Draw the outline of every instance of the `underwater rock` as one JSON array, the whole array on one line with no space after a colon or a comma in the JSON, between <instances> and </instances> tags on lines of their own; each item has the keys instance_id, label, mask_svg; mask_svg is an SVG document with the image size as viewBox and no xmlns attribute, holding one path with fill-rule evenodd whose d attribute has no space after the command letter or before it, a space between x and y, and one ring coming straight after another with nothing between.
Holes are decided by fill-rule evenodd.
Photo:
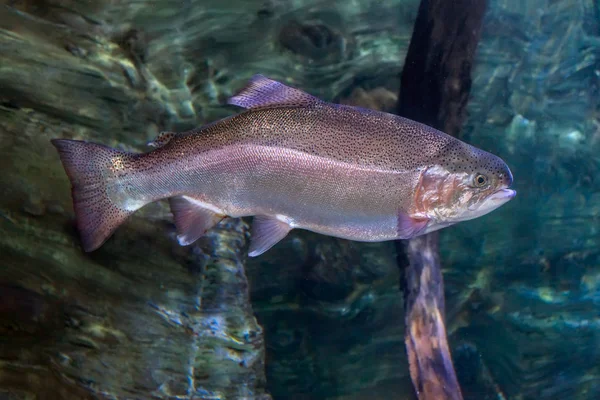
<instances>
[{"instance_id":1,"label":"underwater rock","mask_svg":"<svg viewBox=\"0 0 600 400\"><path fill-rule=\"evenodd\" d=\"M365 108L390 112L395 108L399 97L394 93L383 87L378 87L368 91L360 87L356 87L351 93L349 97L340 99L340 103L357 106Z\"/></svg>"},{"instance_id":2,"label":"underwater rock","mask_svg":"<svg viewBox=\"0 0 600 400\"><path fill-rule=\"evenodd\" d=\"M174 229L161 205L129 221L104 248L91 254L82 253L73 225L68 186L48 142L49 138L64 134L71 126L38 112L0 108L0 120L2 167L6 170L0 179L0 185L11 190L11 196L2 197L0 225L0 329L2 333L0 395L10 393L20 398L31 398L54 392L57 399L80 399L107 396L114 398L171 398L178 396L218 397L225 399L268 399L265 389L263 333L253 314L244 267L247 226L240 220L226 220L195 247L181 248L173 242ZM68 209L69 213L34 215L21 209L20 204L33 186L43 198ZM36 157L26 157L34 148Z\"/></svg>"},{"instance_id":3,"label":"underwater rock","mask_svg":"<svg viewBox=\"0 0 600 400\"><path fill-rule=\"evenodd\" d=\"M305 22L291 21L281 29L279 36L279 41L285 48L298 55L311 61L322 63L328 62L337 63L347 58L348 54L352 47L342 33L321 22Z\"/></svg>"},{"instance_id":4,"label":"underwater rock","mask_svg":"<svg viewBox=\"0 0 600 400\"><path fill-rule=\"evenodd\" d=\"M26 9L40 13L38 17L2 5L0 23L0 46L4 51L0 77L3 88L0 107L0 187L4 188L0 206L0 326L3 342L0 348L0 397L66 399L109 398L173 398L270 399L266 391L263 331L253 315L244 265L247 227L242 220L226 220L195 246L183 248L176 244L172 222L164 204L157 204L137 214L100 250L89 255L81 251L74 226L69 184L49 140L58 136L95 140L129 149L138 149L148 126L161 123L161 111L170 109L170 97L162 97L152 86L153 76L145 73L144 41L131 32L117 44L101 30L79 32L95 20L90 13L86 19L70 14L67 7L36 7L27 2ZM171 118L177 118L178 100Z\"/></svg>"}]
</instances>

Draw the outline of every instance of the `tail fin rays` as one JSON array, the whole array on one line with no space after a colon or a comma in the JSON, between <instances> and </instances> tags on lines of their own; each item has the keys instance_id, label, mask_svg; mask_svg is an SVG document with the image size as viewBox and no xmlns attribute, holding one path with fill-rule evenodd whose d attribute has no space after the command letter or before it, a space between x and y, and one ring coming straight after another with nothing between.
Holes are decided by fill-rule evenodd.
<instances>
[{"instance_id":1,"label":"tail fin rays","mask_svg":"<svg viewBox=\"0 0 600 400\"><path fill-rule=\"evenodd\" d=\"M133 211L124 209L115 204L109 197L106 190L110 180L109 174L114 156L121 154L121 152L102 145L81 141L62 139L55 139L51 141L58 151L63 165L72 185L72 195L75 214L83 248L87 253L100 247L112 234L118 226L122 224Z\"/></svg>"}]
</instances>

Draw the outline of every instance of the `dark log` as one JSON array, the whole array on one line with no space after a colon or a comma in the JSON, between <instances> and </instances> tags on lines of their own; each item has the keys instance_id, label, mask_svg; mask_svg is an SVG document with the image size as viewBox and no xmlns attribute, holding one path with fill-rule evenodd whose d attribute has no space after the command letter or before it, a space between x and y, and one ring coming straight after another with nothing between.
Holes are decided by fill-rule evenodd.
<instances>
[{"instance_id":1,"label":"dark log","mask_svg":"<svg viewBox=\"0 0 600 400\"><path fill-rule=\"evenodd\" d=\"M402 75L398 109L398 114L434 127L454 136L458 136L464 119L471 86L471 70L486 7L486 0L461 0L449 2L442 0L422 0ZM410 365L410 373L418 398L422 400L462 399L462 395L454 369L447 340L444 319L444 301L443 280L438 252L438 233L434 233L416 238L406 243L398 242L399 264L405 268L403 285L405 296L405 308L406 328L405 339ZM409 266L405 266L404 253L408 258Z\"/></svg>"},{"instance_id":2,"label":"dark log","mask_svg":"<svg viewBox=\"0 0 600 400\"><path fill-rule=\"evenodd\" d=\"M398 113L406 117L429 125L457 137L464 121L472 82L471 73L476 48L479 41L482 22L487 4L487 0L458 0L450 2L441 0L422 0L402 73L400 94L398 101Z\"/></svg>"}]
</instances>

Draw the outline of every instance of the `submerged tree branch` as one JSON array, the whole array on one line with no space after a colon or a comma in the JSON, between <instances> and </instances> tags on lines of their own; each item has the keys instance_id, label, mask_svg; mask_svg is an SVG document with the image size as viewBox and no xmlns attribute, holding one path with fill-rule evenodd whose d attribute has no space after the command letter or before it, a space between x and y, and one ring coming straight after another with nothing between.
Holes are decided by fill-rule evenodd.
<instances>
[{"instance_id":1,"label":"submerged tree branch","mask_svg":"<svg viewBox=\"0 0 600 400\"><path fill-rule=\"evenodd\" d=\"M450 2L442 0L422 0L420 6L402 76L398 108L398 114L434 127L454 136L458 136L464 119L471 86L471 70L487 2L486 0L458 0ZM410 374L419 400L434 400L446 399L459 400L463 398L455 373L447 340L444 319L444 300L443 281L438 250L438 234L434 232L425 236L412 239L408 243L398 242L399 264L404 270L405 313L406 323L405 339L410 365Z\"/></svg>"}]
</instances>

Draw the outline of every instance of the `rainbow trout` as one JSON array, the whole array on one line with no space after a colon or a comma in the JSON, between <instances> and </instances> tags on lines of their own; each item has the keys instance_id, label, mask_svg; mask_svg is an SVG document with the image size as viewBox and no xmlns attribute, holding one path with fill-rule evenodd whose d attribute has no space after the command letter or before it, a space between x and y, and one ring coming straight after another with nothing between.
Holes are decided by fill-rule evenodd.
<instances>
[{"instance_id":1,"label":"rainbow trout","mask_svg":"<svg viewBox=\"0 0 600 400\"><path fill-rule=\"evenodd\" d=\"M127 217L146 204L168 198L173 215L179 244L189 246L225 217L254 216L249 255L258 256L283 239L290 230L297 228L345 239L371 242L410 238L487 214L513 198L517 192L509 189L513 178L508 166L498 157L469 145L431 127L392 114L325 102L302 91L258 75L228 103L248 110L187 132L163 134L149 144L156 148L143 154L123 152L99 144L65 139L52 139L72 185L73 204L84 251L92 251L101 246Z\"/></svg>"}]
</instances>

